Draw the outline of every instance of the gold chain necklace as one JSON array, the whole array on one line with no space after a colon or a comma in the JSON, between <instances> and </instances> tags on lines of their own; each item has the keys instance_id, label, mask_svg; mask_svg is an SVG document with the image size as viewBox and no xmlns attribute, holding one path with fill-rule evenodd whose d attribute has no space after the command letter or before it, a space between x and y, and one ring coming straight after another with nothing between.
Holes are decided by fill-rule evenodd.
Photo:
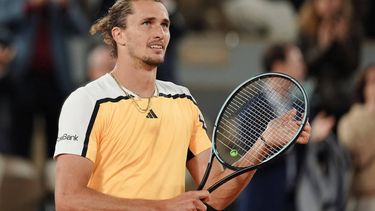
<instances>
[{"instance_id":1,"label":"gold chain necklace","mask_svg":"<svg viewBox=\"0 0 375 211\"><path fill-rule=\"evenodd\" d=\"M134 96L130 95L122 86L118 80L113 73L114 72L110 72L110 74L112 77L116 82L118 86L124 93L127 97L129 97L136 106L137 110L142 113L144 113L148 111L150 109L151 105L151 98L153 97L146 98L148 99L147 106L146 108L142 108L136 101ZM158 90L156 84L155 87L158 96Z\"/></svg>"}]
</instances>

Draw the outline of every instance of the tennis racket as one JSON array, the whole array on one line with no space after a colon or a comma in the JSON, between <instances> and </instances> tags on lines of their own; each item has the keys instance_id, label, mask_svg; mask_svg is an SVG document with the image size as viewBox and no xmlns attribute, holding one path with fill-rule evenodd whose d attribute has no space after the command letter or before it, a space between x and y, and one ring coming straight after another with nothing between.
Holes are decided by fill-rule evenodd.
<instances>
[{"instance_id":1,"label":"tennis racket","mask_svg":"<svg viewBox=\"0 0 375 211\"><path fill-rule=\"evenodd\" d=\"M234 170L234 172L213 184L207 189L210 193L233 178L251 170L253 170L275 159L288 149L298 138L304 127L307 121L308 107L307 96L302 86L294 79L287 75L279 73L265 73L252 78L239 85L229 96L223 105L215 122L212 137L212 145L210 158L207 167L206 171L200 184L197 190L202 190L206 183L210 173L214 157L226 168Z\"/></svg>"}]
</instances>

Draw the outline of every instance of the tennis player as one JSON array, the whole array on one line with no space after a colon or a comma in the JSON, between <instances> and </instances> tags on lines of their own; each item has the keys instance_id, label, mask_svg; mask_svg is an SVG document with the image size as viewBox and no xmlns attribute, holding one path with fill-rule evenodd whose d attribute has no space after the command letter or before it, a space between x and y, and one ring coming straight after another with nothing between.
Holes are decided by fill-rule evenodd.
<instances>
[{"instance_id":1,"label":"tennis player","mask_svg":"<svg viewBox=\"0 0 375 211\"><path fill-rule=\"evenodd\" d=\"M207 210L205 203L219 210L223 209L233 201L250 180L255 171L247 173L227 183L211 194L207 190L185 192L185 167L187 167L196 183L202 179L209 157L211 144L205 129L205 123L197 105L187 88L168 82L156 80L157 66L163 62L170 37L168 12L160 0L119 0L108 10L108 15L97 21L92 28L92 33L102 33L105 42L113 48L113 54L117 61L113 71L73 92L64 103L59 120L59 133L54 157L57 161L55 196L57 210L174 210L178 211L191 210ZM212 184L212 180L217 180L229 174L231 170L224 170L219 163L214 163L212 174L214 179L209 180L206 185ZM309 137L309 130L303 132L299 142L306 143Z\"/></svg>"}]
</instances>

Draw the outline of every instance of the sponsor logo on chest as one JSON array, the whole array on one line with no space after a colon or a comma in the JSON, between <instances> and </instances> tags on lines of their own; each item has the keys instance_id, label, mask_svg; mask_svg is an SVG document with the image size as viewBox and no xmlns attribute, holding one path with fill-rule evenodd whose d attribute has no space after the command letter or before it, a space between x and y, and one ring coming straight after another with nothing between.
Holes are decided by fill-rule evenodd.
<instances>
[{"instance_id":1,"label":"sponsor logo on chest","mask_svg":"<svg viewBox=\"0 0 375 211\"><path fill-rule=\"evenodd\" d=\"M78 141L78 135L69 135L65 133L66 134L64 134L61 136L57 138L58 143L60 141L66 140L71 141Z\"/></svg>"}]
</instances>

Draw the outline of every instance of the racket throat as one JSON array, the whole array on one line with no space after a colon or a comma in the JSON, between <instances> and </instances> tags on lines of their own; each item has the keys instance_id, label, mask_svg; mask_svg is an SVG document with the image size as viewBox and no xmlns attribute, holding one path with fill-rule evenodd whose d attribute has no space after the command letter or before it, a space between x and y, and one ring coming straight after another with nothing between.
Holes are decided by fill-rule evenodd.
<instances>
[{"instance_id":1,"label":"racket throat","mask_svg":"<svg viewBox=\"0 0 375 211\"><path fill-rule=\"evenodd\" d=\"M207 181L212 167L213 159L214 156L213 155L211 151L210 159L207 165L205 172L201 181L197 189L198 190L203 190L204 187Z\"/></svg>"}]
</instances>

